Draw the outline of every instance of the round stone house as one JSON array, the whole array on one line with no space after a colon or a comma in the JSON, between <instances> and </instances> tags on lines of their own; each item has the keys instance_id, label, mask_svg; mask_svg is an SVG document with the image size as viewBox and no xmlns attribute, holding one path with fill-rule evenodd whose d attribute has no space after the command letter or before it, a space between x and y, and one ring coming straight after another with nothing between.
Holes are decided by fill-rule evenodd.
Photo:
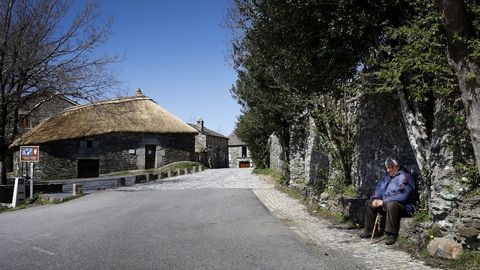
<instances>
[{"instance_id":1,"label":"round stone house","mask_svg":"<svg viewBox=\"0 0 480 270\"><path fill-rule=\"evenodd\" d=\"M36 180L51 180L96 177L103 174L121 171L141 169L157 168L169 163L180 161L190 161L195 159L195 138L197 131L161 107L151 99L144 96L139 92L137 96L72 107L42 122L37 126L13 142L11 146L15 151L15 161L14 168L16 175L27 175L27 164L19 161L19 152L20 146L39 145L39 160L34 167L34 175Z\"/></svg>"}]
</instances>

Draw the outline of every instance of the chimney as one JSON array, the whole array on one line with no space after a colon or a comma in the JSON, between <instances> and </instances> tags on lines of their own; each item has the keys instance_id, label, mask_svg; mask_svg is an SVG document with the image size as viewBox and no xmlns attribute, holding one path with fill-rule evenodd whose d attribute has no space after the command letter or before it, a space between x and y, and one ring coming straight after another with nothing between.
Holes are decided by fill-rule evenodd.
<instances>
[{"instance_id":1,"label":"chimney","mask_svg":"<svg viewBox=\"0 0 480 270\"><path fill-rule=\"evenodd\" d=\"M204 128L204 123L203 119L199 118L201 119L198 119L196 123L198 124L196 125L198 130L203 132Z\"/></svg>"},{"instance_id":2,"label":"chimney","mask_svg":"<svg viewBox=\"0 0 480 270\"><path fill-rule=\"evenodd\" d=\"M144 95L141 90L142 89L138 88L135 94L136 97L144 97Z\"/></svg>"}]
</instances>

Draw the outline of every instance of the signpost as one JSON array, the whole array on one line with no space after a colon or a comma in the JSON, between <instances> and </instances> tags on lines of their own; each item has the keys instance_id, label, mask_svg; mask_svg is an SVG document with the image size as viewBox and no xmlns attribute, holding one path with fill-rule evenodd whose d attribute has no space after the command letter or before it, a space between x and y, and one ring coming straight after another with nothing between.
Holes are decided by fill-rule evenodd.
<instances>
[{"instance_id":1,"label":"signpost","mask_svg":"<svg viewBox=\"0 0 480 270\"><path fill-rule=\"evenodd\" d=\"M34 163L38 162L39 160L39 146L21 146L20 149L20 162L26 162L29 169L29 173L30 181L29 180L30 188L30 198L34 197L33 196L33 190L34 168ZM14 196L15 198L15 193Z\"/></svg>"}]
</instances>

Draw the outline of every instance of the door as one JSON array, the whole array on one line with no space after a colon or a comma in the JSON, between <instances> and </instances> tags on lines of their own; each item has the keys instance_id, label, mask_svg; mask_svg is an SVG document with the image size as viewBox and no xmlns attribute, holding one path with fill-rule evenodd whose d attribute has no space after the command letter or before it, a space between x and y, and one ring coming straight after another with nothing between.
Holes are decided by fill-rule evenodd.
<instances>
[{"instance_id":1,"label":"door","mask_svg":"<svg viewBox=\"0 0 480 270\"><path fill-rule=\"evenodd\" d=\"M99 175L99 160L97 159L80 159L76 162L78 162L77 167L77 174L78 178L83 178L98 177Z\"/></svg>"},{"instance_id":2,"label":"door","mask_svg":"<svg viewBox=\"0 0 480 270\"><path fill-rule=\"evenodd\" d=\"M156 154L156 145L146 145L145 148L145 169L148 169L155 168Z\"/></svg>"},{"instance_id":3,"label":"door","mask_svg":"<svg viewBox=\"0 0 480 270\"><path fill-rule=\"evenodd\" d=\"M249 168L250 166L250 162L248 161L240 161L239 164L239 168Z\"/></svg>"}]
</instances>

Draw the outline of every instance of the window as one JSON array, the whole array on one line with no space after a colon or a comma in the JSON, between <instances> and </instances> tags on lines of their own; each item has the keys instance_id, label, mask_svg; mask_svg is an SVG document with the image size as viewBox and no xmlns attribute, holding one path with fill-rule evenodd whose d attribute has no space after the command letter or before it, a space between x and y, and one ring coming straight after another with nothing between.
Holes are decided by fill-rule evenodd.
<instances>
[{"instance_id":1,"label":"window","mask_svg":"<svg viewBox=\"0 0 480 270\"><path fill-rule=\"evenodd\" d=\"M31 128L31 121L30 116L26 114L21 114L23 115L19 115L19 120L18 127L21 128L27 129Z\"/></svg>"},{"instance_id":2,"label":"window","mask_svg":"<svg viewBox=\"0 0 480 270\"><path fill-rule=\"evenodd\" d=\"M242 148L242 158L248 157L247 156L247 148L248 147L244 146Z\"/></svg>"},{"instance_id":3,"label":"window","mask_svg":"<svg viewBox=\"0 0 480 270\"><path fill-rule=\"evenodd\" d=\"M87 140L86 143L86 147L89 148L93 148L93 140Z\"/></svg>"}]
</instances>

